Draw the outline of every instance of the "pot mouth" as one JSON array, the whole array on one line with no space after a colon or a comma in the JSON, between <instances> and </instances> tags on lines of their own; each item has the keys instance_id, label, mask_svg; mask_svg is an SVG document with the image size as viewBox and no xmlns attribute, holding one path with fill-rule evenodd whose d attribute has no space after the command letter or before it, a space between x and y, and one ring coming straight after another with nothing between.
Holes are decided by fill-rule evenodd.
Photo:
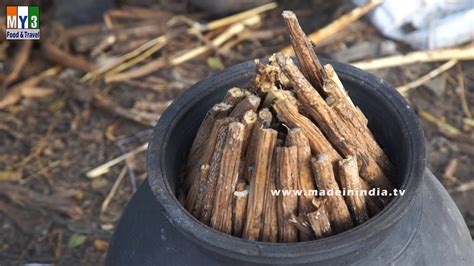
<instances>
[{"instance_id":1,"label":"pot mouth","mask_svg":"<svg viewBox=\"0 0 474 266\"><path fill-rule=\"evenodd\" d=\"M360 89L371 94L375 105L381 105L399 119L397 123L406 147L406 154L402 154L399 159L406 163L400 183L396 187L405 190L405 194L394 198L382 211L362 224L351 229L333 236L312 241L291 243L272 243L247 240L222 233L202 223L190 214L175 197L175 184L169 183L170 176L164 164L169 163L170 138L177 134L186 134L185 129L177 130L177 127L185 117L193 116L193 107L200 105L200 100L210 97L218 91L223 95L225 91L233 86L245 85L255 74L255 61L250 61L236 65L214 74L202 80L183 92L163 114L154 130L147 153L147 167L149 184L155 197L167 218L173 224L188 237L203 247L227 257L243 259L256 262L262 262L266 259L278 259L284 262L313 260L323 260L350 253L368 245L370 241L379 242L378 235L386 235L388 230L396 224L406 212L420 188L425 167L426 155L423 132L414 111L407 103L401 95L383 80L350 65L321 59L322 64L331 63L345 86L348 82L359 88L349 89L349 94L354 90ZM187 149L175 151L171 156L179 156L185 159L191 145ZM237 79L241 79L240 84L222 84L218 85L216 81L231 82ZM193 120L197 129L203 117L198 117ZM174 160L175 167L185 164L185 160ZM223 98L217 97L215 103ZM191 143L192 139L187 141Z\"/></svg>"}]
</instances>

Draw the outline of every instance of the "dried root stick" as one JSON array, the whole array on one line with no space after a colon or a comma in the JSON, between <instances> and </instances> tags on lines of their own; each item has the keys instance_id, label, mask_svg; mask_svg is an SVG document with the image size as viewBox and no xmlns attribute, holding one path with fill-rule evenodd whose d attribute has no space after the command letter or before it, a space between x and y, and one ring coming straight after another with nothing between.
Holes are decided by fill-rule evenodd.
<instances>
[{"instance_id":1,"label":"dried root stick","mask_svg":"<svg viewBox=\"0 0 474 266\"><path fill-rule=\"evenodd\" d=\"M233 106L225 103L218 103L211 108L207 113L198 130L195 138L193 143L188 157L187 172L190 172L192 167L194 167L198 160L202 155L202 153L205 148L205 144L208 139L214 125L215 121L219 119L227 116L231 111ZM189 183L185 183L185 189L187 190L189 187Z\"/></svg>"},{"instance_id":2,"label":"dried root stick","mask_svg":"<svg viewBox=\"0 0 474 266\"><path fill-rule=\"evenodd\" d=\"M219 119L215 122L208 139L205 144L205 148L201 156L191 169L187 172L187 176L185 182L191 183L186 200L186 209L192 213L196 217L200 217L200 216L204 195L207 191L207 183L211 160L213 156L218 138L218 136L224 134L224 131L228 124L235 121L235 118L224 117L226 118Z\"/></svg>"},{"instance_id":3,"label":"dried root stick","mask_svg":"<svg viewBox=\"0 0 474 266\"><path fill-rule=\"evenodd\" d=\"M240 160L243 143L245 128L244 124L237 122L229 123L228 132L226 137L221 159L219 173L217 180L215 199L214 206L212 210L211 221L211 227L224 233L228 234L232 234L232 215L233 211L232 204L235 188L237 183L240 164L241 160Z\"/></svg>"},{"instance_id":4,"label":"dried root stick","mask_svg":"<svg viewBox=\"0 0 474 266\"><path fill-rule=\"evenodd\" d=\"M264 201L267 181L270 177L273 152L275 146L278 133L272 129L259 129L258 136L255 146L255 161L254 170L250 179L250 189L247 210L247 217L243 233L243 238L254 240L259 240L260 238L262 227L262 220L264 205Z\"/></svg>"},{"instance_id":5,"label":"dried root stick","mask_svg":"<svg viewBox=\"0 0 474 266\"><path fill-rule=\"evenodd\" d=\"M311 194L309 193L315 189L314 180L312 176L311 165L311 151L308 139L300 128L296 128L289 130L286 141L287 146L297 146L298 178L298 190L303 191L303 195L300 196L298 202L298 216L302 217L306 214L315 211L315 207L313 204L313 200L314 196L309 195ZM314 238L312 235L300 230L299 237L300 241L308 241Z\"/></svg>"},{"instance_id":6,"label":"dried root stick","mask_svg":"<svg viewBox=\"0 0 474 266\"><path fill-rule=\"evenodd\" d=\"M304 75L312 86L316 89L323 98L329 97L328 99L338 104L335 111L348 126L355 133L354 138L359 139L366 145L367 151L387 174L391 174L393 170L390 162L385 154L375 140L367 127L364 123L366 120L362 113L355 107L331 65L322 66L319 61L315 52L313 45L302 30L294 13L290 11L284 11L282 15L286 23L295 53L301 65L301 70ZM341 110L345 114L340 114ZM286 74L288 72L282 71Z\"/></svg>"},{"instance_id":7,"label":"dried root stick","mask_svg":"<svg viewBox=\"0 0 474 266\"><path fill-rule=\"evenodd\" d=\"M317 57L311 42L306 36L304 32L300 26L296 16L292 11L283 11L282 15L286 23L288 32L290 36L293 48L297 57L299 62L300 62L302 71L305 76L312 85L321 92L324 84L324 80L326 76L323 68Z\"/></svg>"},{"instance_id":8,"label":"dried root stick","mask_svg":"<svg viewBox=\"0 0 474 266\"><path fill-rule=\"evenodd\" d=\"M234 205L233 214L233 235L238 237L242 236L243 227L245 222L246 216L248 197L249 192L248 187L246 182L242 180L239 180L236 186L235 192L233 193L234 197L233 207Z\"/></svg>"},{"instance_id":9,"label":"dried root stick","mask_svg":"<svg viewBox=\"0 0 474 266\"><path fill-rule=\"evenodd\" d=\"M248 148L252 132L253 132L254 126L257 121L257 114L252 110L248 110L244 115L241 121L244 124L245 128L243 139L242 157L244 157Z\"/></svg>"},{"instance_id":10,"label":"dried root stick","mask_svg":"<svg viewBox=\"0 0 474 266\"><path fill-rule=\"evenodd\" d=\"M222 130L219 130L214 151L212 157L210 161L210 166L208 175L206 179L201 183L204 190L203 197L200 205L202 206L200 213L200 221L206 224L206 225L210 225L211 215L214 207L216 190L217 186L217 181L220 173L220 169L226 143L227 136L229 132L229 126L225 126Z\"/></svg>"},{"instance_id":11,"label":"dried root stick","mask_svg":"<svg viewBox=\"0 0 474 266\"><path fill-rule=\"evenodd\" d=\"M261 240L265 242L278 242L278 225L277 200L277 196L272 195L272 191L277 190L277 183L276 185L278 171L277 173L278 165L276 159L276 152L274 149L274 154L272 160L270 172L270 177L267 181L265 193L264 209L263 216L263 222L262 235Z\"/></svg>"},{"instance_id":12,"label":"dried root stick","mask_svg":"<svg viewBox=\"0 0 474 266\"><path fill-rule=\"evenodd\" d=\"M357 155L360 167L361 177L368 182L371 187L377 187L390 190L394 188L390 180L385 174L365 147L365 142L353 137L356 135L327 104L319 94L306 79L298 69L296 65L287 57L281 54L277 54L277 60L282 70L289 79L293 85L293 89L308 114L318 125L321 130L336 149L344 156Z\"/></svg>"},{"instance_id":13,"label":"dried root stick","mask_svg":"<svg viewBox=\"0 0 474 266\"><path fill-rule=\"evenodd\" d=\"M258 137L259 133L261 132L260 129L267 128L271 125L272 119L272 114L267 108L263 108L265 109L260 110L258 114L257 120L254 125L251 133L249 137L245 155L245 160L243 172L243 179L249 182L251 177L254 169L255 161L255 152L256 144Z\"/></svg>"},{"instance_id":14,"label":"dried root stick","mask_svg":"<svg viewBox=\"0 0 474 266\"><path fill-rule=\"evenodd\" d=\"M296 145L291 147L285 147L277 148L276 155L279 168L278 169L277 189L287 191L289 195L284 195L281 193L278 197L278 216L279 238L279 242L286 243L298 241L298 233L297 229L290 220L296 216L298 207L298 197L293 192L297 190L298 175L297 160L297 149Z\"/></svg>"},{"instance_id":15,"label":"dried root stick","mask_svg":"<svg viewBox=\"0 0 474 266\"><path fill-rule=\"evenodd\" d=\"M297 108L287 97L274 103L272 107L276 113L279 120L293 128L300 128L308 139L312 154L316 154L325 153L330 157L331 161L336 162L342 158L315 124L311 120L304 116L299 113Z\"/></svg>"},{"instance_id":16,"label":"dried root stick","mask_svg":"<svg viewBox=\"0 0 474 266\"><path fill-rule=\"evenodd\" d=\"M348 207L356 224L361 224L366 221L367 221L369 217L366 205L366 196L361 194L362 190L362 184L363 180L359 176L356 157L350 156L345 159L339 161L339 167L338 165L340 185L342 189L345 189L348 194L345 198Z\"/></svg>"},{"instance_id":17,"label":"dried root stick","mask_svg":"<svg viewBox=\"0 0 474 266\"><path fill-rule=\"evenodd\" d=\"M330 221L329 219L329 215L327 209L323 206L321 207L316 211L307 214L306 216L317 239L318 239L330 236L333 234Z\"/></svg>"},{"instance_id":18,"label":"dried root stick","mask_svg":"<svg viewBox=\"0 0 474 266\"><path fill-rule=\"evenodd\" d=\"M304 215L292 216L289 220L289 222L295 226L298 229L299 241L308 241L313 240L315 239L315 235L308 220L308 218L306 218L306 214Z\"/></svg>"},{"instance_id":19,"label":"dried root stick","mask_svg":"<svg viewBox=\"0 0 474 266\"><path fill-rule=\"evenodd\" d=\"M312 167L316 183L319 189L325 191L326 195L325 198L327 201L326 208L332 229L336 234L347 230L353 227L353 223L347 206L342 195L336 193L340 191L339 187L335 179L332 165L327 155L322 154L317 157L312 159Z\"/></svg>"},{"instance_id":20,"label":"dried root stick","mask_svg":"<svg viewBox=\"0 0 474 266\"><path fill-rule=\"evenodd\" d=\"M234 106L240 102L246 95L246 90L236 87L234 87L229 90L224 97L223 102L230 105Z\"/></svg>"},{"instance_id":21,"label":"dried root stick","mask_svg":"<svg viewBox=\"0 0 474 266\"><path fill-rule=\"evenodd\" d=\"M364 142L368 152L387 175L390 175L394 173L394 168L387 156L375 139L367 125L367 120L359 108L356 107L348 95L332 66L330 64L323 66L327 74L327 80L325 83L325 88L332 88L326 90L333 92L333 95L327 98L326 101L329 105L347 126L351 128L352 132L357 135L354 137L358 138Z\"/></svg>"},{"instance_id":22,"label":"dried root stick","mask_svg":"<svg viewBox=\"0 0 474 266\"><path fill-rule=\"evenodd\" d=\"M253 94L251 94L247 96L237 104L235 106L230 114L231 117L242 118L247 111L251 110L255 112L256 112L260 104L261 100L259 97Z\"/></svg>"}]
</instances>

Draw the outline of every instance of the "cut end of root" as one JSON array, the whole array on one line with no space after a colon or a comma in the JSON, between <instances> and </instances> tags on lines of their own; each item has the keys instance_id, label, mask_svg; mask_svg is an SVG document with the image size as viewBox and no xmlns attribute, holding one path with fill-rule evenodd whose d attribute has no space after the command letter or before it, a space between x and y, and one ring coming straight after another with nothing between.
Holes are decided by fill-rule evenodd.
<instances>
[{"instance_id":1,"label":"cut end of root","mask_svg":"<svg viewBox=\"0 0 474 266\"><path fill-rule=\"evenodd\" d=\"M350 156L348 156L344 159L339 160L339 166L348 166L352 164L355 164L357 167L357 160L356 156L352 155Z\"/></svg>"},{"instance_id":2,"label":"cut end of root","mask_svg":"<svg viewBox=\"0 0 474 266\"><path fill-rule=\"evenodd\" d=\"M315 161L318 162L323 162L329 159L329 156L327 154L323 153L323 154L318 155Z\"/></svg>"},{"instance_id":3,"label":"cut end of root","mask_svg":"<svg viewBox=\"0 0 474 266\"><path fill-rule=\"evenodd\" d=\"M240 97L245 95L244 89L243 91L242 89L237 87L235 87L231 88L228 92L233 96L236 97Z\"/></svg>"},{"instance_id":4,"label":"cut end of root","mask_svg":"<svg viewBox=\"0 0 474 266\"><path fill-rule=\"evenodd\" d=\"M271 111L267 108L262 108L264 109L260 110L258 116L263 120L270 120L272 119L272 115Z\"/></svg>"},{"instance_id":5,"label":"cut end of root","mask_svg":"<svg viewBox=\"0 0 474 266\"><path fill-rule=\"evenodd\" d=\"M329 106L333 106L336 102L336 98L332 96L328 96L325 100L326 102Z\"/></svg>"},{"instance_id":6,"label":"cut end of root","mask_svg":"<svg viewBox=\"0 0 474 266\"><path fill-rule=\"evenodd\" d=\"M278 53L274 54L274 56L277 62L280 66L281 68L281 66L286 64L286 60L289 60L289 57L282 53Z\"/></svg>"},{"instance_id":7,"label":"cut end of root","mask_svg":"<svg viewBox=\"0 0 474 266\"><path fill-rule=\"evenodd\" d=\"M270 128L265 128L261 129L263 132L266 132L270 134L277 135L278 133L278 131L274 129Z\"/></svg>"},{"instance_id":8,"label":"cut end of root","mask_svg":"<svg viewBox=\"0 0 474 266\"><path fill-rule=\"evenodd\" d=\"M327 76L329 77L327 78L331 78L335 75L335 71L332 65L331 64L327 64L323 66L324 70L325 71Z\"/></svg>"},{"instance_id":9,"label":"cut end of root","mask_svg":"<svg viewBox=\"0 0 474 266\"><path fill-rule=\"evenodd\" d=\"M253 110L249 110L244 114L243 119L244 122L245 120L245 123L249 124L255 122L257 119L257 115Z\"/></svg>"},{"instance_id":10,"label":"cut end of root","mask_svg":"<svg viewBox=\"0 0 474 266\"><path fill-rule=\"evenodd\" d=\"M301 129L299 128L292 128L291 130L290 128L288 134L295 134L301 131Z\"/></svg>"},{"instance_id":11,"label":"cut end of root","mask_svg":"<svg viewBox=\"0 0 474 266\"><path fill-rule=\"evenodd\" d=\"M281 90L276 89L276 86L275 89L269 90L265 98L264 105L265 106L269 106L273 104L275 102L285 98L285 96L281 91Z\"/></svg>"},{"instance_id":12,"label":"cut end of root","mask_svg":"<svg viewBox=\"0 0 474 266\"><path fill-rule=\"evenodd\" d=\"M231 109L232 107L232 105L226 103L220 102L222 103L219 103L215 105L214 105L213 109L216 111L226 111Z\"/></svg>"},{"instance_id":13,"label":"cut end of root","mask_svg":"<svg viewBox=\"0 0 474 266\"><path fill-rule=\"evenodd\" d=\"M208 164L204 164L202 165L201 165L200 169L201 171L205 171L209 169L210 167L210 165Z\"/></svg>"},{"instance_id":14,"label":"cut end of root","mask_svg":"<svg viewBox=\"0 0 474 266\"><path fill-rule=\"evenodd\" d=\"M285 10L282 12L282 16L285 18L296 18L296 16L294 12L293 11Z\"/></svg>"},{"instance_id":15,"label":"cut end of root","mask_svg":"<svg viewBox=\"0 0 474 266\"><path fill-rule=\"evenodd\" d=\"M254 106L258 106L260 103L261 99L257 96L252 94L253 95L249 95L248 98L250 103Z\"/></svg>"},{"instance_id":16,"label":"cut end of root","mask_svg":"<svg viewBox=\"0 0 474 266\"><path fill-rule=\"evenodd\" d=\"M238 198L242 198L247 197L249 193L248 189L246 189L242 191L234 191L233 195Z\"/></svg>"}]
</instances>

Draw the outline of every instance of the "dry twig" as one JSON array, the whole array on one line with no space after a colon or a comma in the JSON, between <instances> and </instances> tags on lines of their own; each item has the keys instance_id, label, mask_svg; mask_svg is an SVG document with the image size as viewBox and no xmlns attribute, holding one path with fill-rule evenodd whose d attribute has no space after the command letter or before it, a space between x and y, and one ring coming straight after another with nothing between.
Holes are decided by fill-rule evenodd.
<instances>
[{"instance_id":1,"label":"dry twig","mask_svg":"<svg viewBox=\"0 0 474 266\"><path fill-rule=\"evenodd\" d=\"M461 64L457 64L457 75L459 90L459 94L461 102L461 106L464 113L467 118L471 119L473 118L468 102L466 98L465 88L464 77Z\"/></svg>"},{"instance_id":2,"label":"dry twig","mask_svg":"<svg viewBox=\"0 0 474 266\"><path fill-rule=\"evenodd\" d=\"M118 189L118 188L125 177L127 172L127 168L128 167L124 166L116 179L111 189L104 200L101 205L101 213L103 213L105 211L115 195Z\"/></svg>"},{"instance_id":3,"label":"dry twig","mask_svg":"<svg viewBox=\"0 0 474 266\"><path fill-rule=\"evenodd\" d=\"M402 95L406 96L409 90L419 87L427 82L453 67L454 66L458 63L458 60L454 59L452 59L434 69L428 73L422 76L416 80L410 82L404 85L400 86L396 88Z\"/></svg>"},{"instance_id":4,"label":"dry twig","mask_svg":"<svg viewBox=\"0 0 474 266\"><path fill-rule=\"evenodd\" d=\"M96 107L102 108L114 114L132 121L151 127L155 126L161 114L154 112L144 112L139 110L133 109L128 109L123 107L116 103L111 99L104 95L97 93L93 95L93 102Z\"/></svg>"},{"instance_id":5,"label":"dry twig","mask_svg":"<svg viewBox=\"0 0 474 266\"><path fill-rule=\"evenodd\" d=\"M148 146L148 142L130 151L111 160L91 170L86 173L86 176L90 178L95 178L104 174L108 172L112 166L113 166L127 159L136 155L137 154L146 150Z\"/></svg>"},{"instance_id":6,"label":"dry twig","mask_svg":"<svg viewBox=\"0 0 474 266\"><path fill-rule=\"evenodd\" d=\"M86 72L93 70L93 65L92 65L83 59L79 57L73 55L67 52L62 50L54 45L46 42L41 45L42 54L45 58L57 64L67 67L75 69Z\"/></svg>"},{"instance_id":7,"label":"dry twig","mask_svg":"<svg viewBox=\"0 0 474 266\"><path fill-rule=\"evenodd\" d=\"M15 56L12 62L14 63L11 71L2 82L2 88L5 89L18 79L21 72L23 68L27 62L32 48L32 42L31 40L27 40L23 42L22 42L20 47Z\"/></svg>"},{"instance_id":8,"label":"dry twig","mask_svg":"<svg viewBox=\"0 0 474 266\"><path fill-rule=\"evenodd\" d=\"M76 191L72 190L67 190L57 191L50 195L45 195L20 185L16 185L4 182L0 187L0 195L3 195L21 206L45 208L60 212L67 215L76 220L80 218L83 214L82 210L71 198Z\"/></svg>"},{"instance_id":9,"label":"dry twig","mask_svg":"<svg viewBox=\"0 0 474 266\"><path fill-rule=\"evenodd\" d=\"M165 62L163 58L155 59L139 67L123 73L107 77L105 82L118 82L129 79L137 78L154 72L166 66L175 66L183 63L207 52L210 50L209 45L204 45L192 49L180 54L175 55ZM241 32L246 29L246 27L252 26L260 22L260 16L256 15L248 18L241 22L234 24L212 40L211 41L211 47L219 47L227 41Z\"/></svg>"},{"instance_id":10,"label":"dry twig","mask_svg":"<svg viewBox=\"0 0 474 266\"><path fill-rule=\"evenodd\" d=\"M36 87L39 82L48 77L53 76L57 74L61 71L61 67L56 66L48 69L28 79L17 84L12 88L10 90L6 96L0 100L0 110L6 107L14 104L18 102L24 94L23 90L25 89Z\"/></svg>"},{"instance_id":11,"label":"dry twig","mask_svg":"<svg viewBox=\"0 0 474 266\"><path fill-rule=\"evenodd\" d=\"M421 51L412 52L404 55L397 55L363 61L351 63L356 67L366 70L385 68L393 67L411 64L420 63L443 61L454 60L462 61L463 60L474 60L474 46L472 45L461 48L451 48L435 50Z\"/></svg>"}]
</instances>

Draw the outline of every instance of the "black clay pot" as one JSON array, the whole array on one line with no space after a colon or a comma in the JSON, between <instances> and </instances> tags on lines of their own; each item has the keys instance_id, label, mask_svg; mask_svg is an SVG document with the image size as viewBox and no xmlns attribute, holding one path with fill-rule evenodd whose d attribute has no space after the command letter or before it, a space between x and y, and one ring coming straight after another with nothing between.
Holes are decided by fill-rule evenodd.
<instances>
[{"instance_id":1,"label":"black clay pot","mask_svg":"<svg viewBox=\"0 0 474 266\"><path fill-rule=\"evenodd\" d=\"M150 187L144 184L129 204L112 239L107 261L109 265L190 265L317 264L321 263L368 265L377 264L459 264L474 265L473 247L468 229L460 213L450 197L433 175L425 167L425 150L423 133L414 112L399 94L382 80L351 66L322 60L332 64L356 105L360 107L369 120L369 127L392 161L397 171L395 183L398 188L407 190L403 196L397 197L380 213L365 223L343 233L316 241L286 244L265 243L246 240L227 235L206 226L189 214L175 197L175 191L181 170L197 130L205 114L213 105L221 100L228 89L235 86L243 86L255 75L255 62L249 62L237 65L202 80L180 95L162 116L155 129L148 151L148 179Z\"/></svg>"}]
</instances>

